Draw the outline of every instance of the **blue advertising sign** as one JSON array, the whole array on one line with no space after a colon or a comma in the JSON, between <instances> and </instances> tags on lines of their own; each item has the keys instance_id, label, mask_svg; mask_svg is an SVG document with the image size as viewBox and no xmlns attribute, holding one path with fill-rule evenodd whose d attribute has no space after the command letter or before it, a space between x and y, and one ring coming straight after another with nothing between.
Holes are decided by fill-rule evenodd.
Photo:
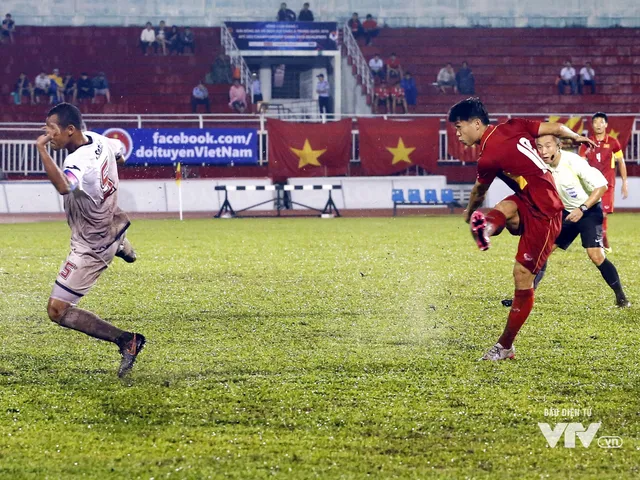
<instances>
[{"instance_id":1,"label":"blue advertising sign","mask_svg":"<svg viewBox=\"0 0 640 480\"><path fill-rule=\"evenodd\" d=\"M338 31L336 22L227 22L226 25L240 50L310 50L314 51L327 50L337 50Z\"/></svg>"},{"instance_id":2,"label":"blue advertising sign","mask_svg":"<svg viewBox=\"0 0 640 480\"><path fill-rule=\"evenodd\" d=\"M256 164L258 160L258 134L256 129L250 128L223 128L201 129L194 128L132 129L111 128L101 132L104 136L120 140L125 145L125 157L128 165L171 165L178 162L187 165L237 165Z\"/></svg>"}]
</instances>

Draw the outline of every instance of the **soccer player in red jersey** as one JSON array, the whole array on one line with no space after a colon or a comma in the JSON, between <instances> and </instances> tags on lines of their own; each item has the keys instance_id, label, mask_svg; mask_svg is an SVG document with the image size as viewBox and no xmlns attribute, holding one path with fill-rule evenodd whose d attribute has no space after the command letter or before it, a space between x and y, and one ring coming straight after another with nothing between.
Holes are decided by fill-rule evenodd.
<instances>
[{"instance_id":1,"label":"soccer player in red jersey","mask_svg":"<svg viewBox=\"0 0 640 480\"><path fill-rule=\"evenodd\" d=\"M581 146L579 151L579 155L587 160L591 166L596 168L602 172L608 182L608 189L602 198L602 207L604 215L603 230L603 241L605 250L608 254L612 252L607 237L607 215L614 212L615 183L616 181L616 162L617 162L622 180L622 186L621 191L623 199L628 198L627 170L622 150L618 141L613 137L607 134L608 120L607 115L602 112L596 112L592 118L592 125L594 134L591 138L595 143L595 148L589 148L585 145Z\"/></svg>"},{"instance_id":2,"label":"soccer player in red jersey","mask_svg":"<svg viewBox=\"0 0 640 480\"><path fill-rule=\"evenodd\" d=\"M483 356L481 360L501 360L514 358L515 352L513 341L532 310L534 299L533 283L535 276L545 263L553 248L554 242L561 230L563 205L556 189L552 174L537 152L534 139L539 136L550 135L571 139L579 143L593 143L587 138L579 135L562 124L533 121L521 119L512 119L497 126L490 125L487 111L479 98L470 98L454 104L449 113L448 120L455 124L458 139L467 146L480 145L480 153L477 169L477 180L473 188L465 215L465 221L471 224L472 235L482 251L490 247L489 237L500 234L505 227L514 235L520 235L520 240L513 272L515 287L513 302L504 331L494 346ZM490 185L497 176L514 190L515 194L499 202L486 216L477 209L482 205Z\"/></svg>"}]
</instances>

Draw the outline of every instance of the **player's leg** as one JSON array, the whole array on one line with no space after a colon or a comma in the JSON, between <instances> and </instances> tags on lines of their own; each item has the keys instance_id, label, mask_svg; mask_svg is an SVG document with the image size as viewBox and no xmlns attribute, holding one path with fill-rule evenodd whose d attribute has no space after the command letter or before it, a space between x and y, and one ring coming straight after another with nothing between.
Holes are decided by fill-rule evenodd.
<instances>
[{"instance_id":1,"label":"player's leg","mask_svg":"<svg viewBox=\"0 0 640 480\"><path fill-rule=\"evenodd\" d=\"M117 243L100 257L95 255L70 253L61 270L52 289L47 309L49 318L54 322L64 327L78 331L95 338L113 343L119 347L122 358L118 373L121 377L131 369L136 358L144 346L146 337L138 333L124 331L107 322L91 312L76 307L77 303L94 285L102 272L106 269L119 247Z\"/></svg>"},{"instance_id":2,"label":"player's leg","mask_svg":"<svg viewBox=\"0 0 640 480\"><path fill-rule=\"evenodd\" d=\"M481 360L501 360L514 358L515 352L513 342L520 329L527 319L534 305L534 278L546 262L553 249L554 244L553 239L558 237L562 224L562 217L559 213L554 219L543 219L532 216L531 211L521 207L519 213L523 220L524 228L518 247L513 273L515 289L512 303L505 328L497 343L483 356Z\"/></svg>"},{"instance_id":3,"label":"player's leg","mask_svg":"<svg viewBox=\"0 0 640 480\"><path fill-rule=\"evenodd\" d=\"M513 234L519 230L520 226L520 221L518 211L518 204L510 196L500 202L491 210L485 215L479 210L475 211L471 216L470 223L472 235L481 250L487 250L490 246L490 242L489 237L498 235L503 231L505 227Z\"/></svg>"},{"instance_id":4,"label":"player's leg","mask_svg":"<svg viewBox=\"0 0 640 480\"><path fill-rule=\"evenodd\" d=\"M606 258L603 247L603 230L604 216L599 206L596 206L585 213L585 214L578 224L581 228L581 234L582 244L586 251L589 258L599 270L604 280L614 292L616 297L616 305L623 308L629 307L630 303L624 293L616 267Z\"/></svg>"}]
</instances>

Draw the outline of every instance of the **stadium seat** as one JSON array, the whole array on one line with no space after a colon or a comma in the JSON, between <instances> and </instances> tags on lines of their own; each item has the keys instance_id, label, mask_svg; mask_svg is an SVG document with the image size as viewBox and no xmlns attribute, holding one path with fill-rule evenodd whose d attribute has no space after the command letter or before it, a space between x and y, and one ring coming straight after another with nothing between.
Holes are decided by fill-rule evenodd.
<instances>
[{"instance_id":1,"label":"stadium seat","mask_svg":"<svg viewBox=\"0 0 640 480\"><path fill-rule=\"evenodd\" d=\"M404 203L405 201L404 195L404 191L401 189L393 189L392 192L392 201L395 203Z\"/></svg>"},{"instance_id":2,"label":"stadium seat","mask_svg":"<svg viewBox=\"0 0 640 480\"><path fill-rule=\"evenodd\" d=\"M456 203L456 201L454 197L454 193L452 189L442 189L441 192L441 201L446 204Z\"/></svg>"},{"instance_id":3,"label":"stadium seat","mask_svg":"<svg viewBox=\"0 0 640 480\"><path fill-rule=\"evenodd\" d=\"M420 190L418 189L409 189L408 192L408 201L411 203L421 203Z\"/></svg>"},{"instance_id":4,"label":"stadium seat","mask_svg":"<svg viewBox=\"0 0 640 480\"><path fill-rule=\"evenodd\" d=\"M431 204L436 204L438 203L437 192L435 189L426 189L425 192L425 202Z\"/></svg>"}]
</instances>

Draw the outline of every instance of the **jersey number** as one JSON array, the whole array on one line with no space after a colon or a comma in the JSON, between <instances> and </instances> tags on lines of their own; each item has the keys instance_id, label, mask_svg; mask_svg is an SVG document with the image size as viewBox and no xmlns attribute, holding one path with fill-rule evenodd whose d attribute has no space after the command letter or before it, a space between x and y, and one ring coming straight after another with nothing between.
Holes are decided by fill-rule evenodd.
<instances>
[{"instance_id":1,"label":"jersey number","mask_svg":"<svg viewBox=\"0 0 640 480\"><path fill-rule=\"evenodd\" d=\"M596 155L596 158L599 164L601 161L601 154L599 151Z\"/></svg>"},{"instance_id":2,"label":"jersey number","mask_svg":"<svg viewBox=\"0 0 640 480\"><path fill-rule=\"evenodd\" d=\"M544 162L539 155L536 149L534 149L530 142L527 138L523 137L518 140L517 149L527 157L542 170L546 172L548 169L547 165Z\"/></svg>"},{"instance_id":3,"label":"jersey number","mask_svg":"<svg viewBox=\"0 0 640 480\"><path fill-rule=\"evenodd\" d=\"M103 199L105 200L115 192L116 190L115 186L112 180L108 177L109 171L109 165L107 159L103 164L101 168L101 188L103 195Z\"/></svg>"}]
</instances>

